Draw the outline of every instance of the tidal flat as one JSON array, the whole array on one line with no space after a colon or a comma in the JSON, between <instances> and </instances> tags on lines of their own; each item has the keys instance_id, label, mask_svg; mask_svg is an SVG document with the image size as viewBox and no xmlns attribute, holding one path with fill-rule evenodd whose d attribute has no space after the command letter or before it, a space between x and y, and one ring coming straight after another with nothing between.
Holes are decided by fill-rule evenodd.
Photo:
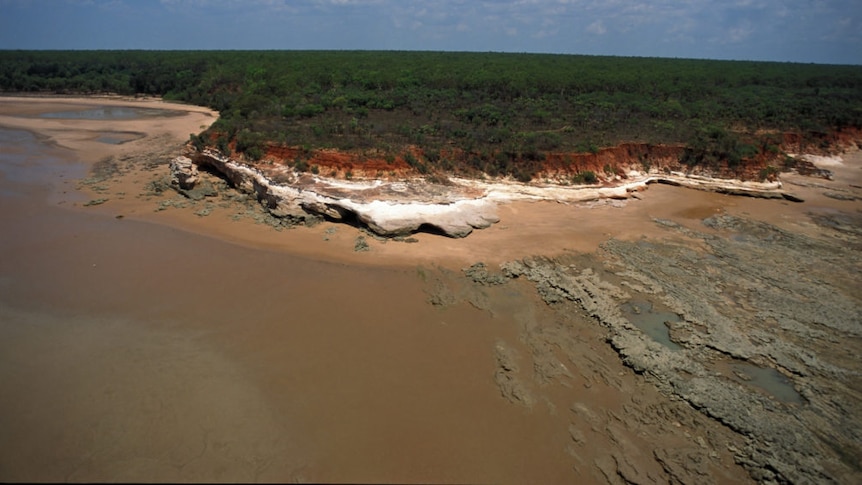
<instances>
[{"instance_id":1,"label":"tidal flat","mask_svg":"<svg viewBox=\"0 0 862 485\"><path fill-rule=\"evenodd\" d=\"M207 110L149 100L2 98L0 102L0 214L4 227L0 242L0 477L4 481L169 481L605 483L859 482L862 438L860 256L862 245L862 159L859 151L844 153L830 180L783 173L783 181L806 201L761 200L654 185L633 200L574 204L518 202L499 206L500 223L459 240L419 232L412 243L374 238L357 227L326 222L310 227L285 228L254 201L212 174L204 174L213 190L195 200L166 187L167 165L188 137L217 116ZM174 115L92 119L83 116L39 118L38 113L113 112L161 109ZM649 322L650 336L637 317L652 314L667 318ZM116 143L104 133L136 134ZM361 236L368 251L355 251Z\"/></svg>"}]
</instances>

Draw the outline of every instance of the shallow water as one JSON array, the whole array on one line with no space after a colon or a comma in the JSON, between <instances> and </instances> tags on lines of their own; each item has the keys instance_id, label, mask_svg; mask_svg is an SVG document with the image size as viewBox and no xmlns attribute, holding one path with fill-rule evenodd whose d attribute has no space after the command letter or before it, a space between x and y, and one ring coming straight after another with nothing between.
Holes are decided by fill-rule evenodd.
<instances>
[{"instance_id":1,"label":"shallow water","mask_svg":"<svg viewBox=\"0 0 862 485\"><path fill-rule=\"evenodd\" d=\"M5 181L0 188L4 196L32 196L33 185L55 187L55 195L69 191L76 181L86 175L86 170L83 165L63 156L60 151L44 145L44 142L31 132L0 127L0 175ZM76 198L74 194L69 198Z\"/></svg>"},{"instance_id":2,"label":"shallow water","mask_svg":"<svg viewBox=\"0 0 862 485\"><path fill-rule=\"evenodd\" d=\"M0 396L0 478L4 481L306 481L561 482L573 476L562 445L548 437L566 432L546 415L531 415L501 399L493 381L495 339L517 340L511 317L482 311L464 304L445 309L431 307L415 269L377 269L311 261L283 253L251 249L165 227L64 206L73 200L75 179L87 174L66 152L45 146L29 132L2 130L0 134L0 222ZM52 179L63 176L72 187L58 187Z\"/></svg>"},{"instance_id":3,"label":"shallow water","mask_svg":"<svg viewBox=\"0 0 862 485\"><path fill-rule=\"evenodd\" d=\"M772 368L764 368L749 364L740 363L732 365L734 369L746 376L746 383L766 392L780 401L787 403L800 404L804 402L803 398L795 389L791 380L781 373Z\"/></svg>"},{"instance_id":4,"label":"shallow water","mask_svg":"<svg viewBox=\"0 0 862 485\"><path fill-rule=\"evenodd\" d=\"M105 106L96 108L40 113L37 117L51 119L71 119L94 120L127 120L145 118L172 116L178 116L182 113L171 110L167 110L148 108L122 107L111 106Z\"/></svg>"},{"instance_id":5,"label":"shallow water","mask_svg":"<svg viewBox=\"0 0 862 485\"><path fill-rule=\"evenodd\" d=\"M677 351L683 347L672 341L670 337L668 328L665 322L678 322L680 319L676 313L668 312L656 311L651 302L640 300L633 300L622 305L623 314L627 319L647 335L671 350Z\"/></svg>"}]
</instances>

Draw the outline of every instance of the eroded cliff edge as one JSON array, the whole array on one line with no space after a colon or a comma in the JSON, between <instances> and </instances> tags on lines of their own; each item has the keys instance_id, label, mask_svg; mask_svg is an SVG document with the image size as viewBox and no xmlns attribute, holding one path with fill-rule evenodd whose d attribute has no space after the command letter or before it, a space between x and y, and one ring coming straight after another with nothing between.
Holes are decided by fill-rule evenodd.
<instances>
[{"instance_id":1,"label":"eroded cliff edge","mask_svg":"<svg viewBox=\"0 0 862 485\"><path fill-rule=\"evenodd\" d=\"M622 199L633 197L653 183L662 183L729 194L763 198L781 198L799 202L799 198L785 190L773 171L764 172L760 181L717 177L705 171L681 171L671 150L647 163L633 152L626 158L603 162L606 170L598 176L592 171L579 171L590 175L577 183L571 183L571 175L564 171L548 171L540 182L523 183L507 179L470 179L451 176L427 177L405 174L395 177L341 178L300 171L288 164L275 162L251 164L228 157L208 147L201 152L190 154L195 165L220 174L239 190L255 196L274 216L298 222L319 218L362 226L382 237L400 237L422 230L456 238L468 236L473 230L486 228L499 221L496 210L497 204L518 200L549 200L567 203L609 198ZM798 163L819 175L825 174L803 158ZM175 170L174 179L184 179L187 175Z\"/></svg>"}]
</instances>

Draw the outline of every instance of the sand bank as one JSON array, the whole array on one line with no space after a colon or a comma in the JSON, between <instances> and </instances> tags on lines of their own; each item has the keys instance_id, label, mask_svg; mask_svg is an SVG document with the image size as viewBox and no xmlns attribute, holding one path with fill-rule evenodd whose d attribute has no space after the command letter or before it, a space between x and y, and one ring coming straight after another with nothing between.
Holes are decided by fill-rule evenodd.
<instances>
[{"instance_id":1,"label":"sand bank","mask_svg":"<svg viewBox=\"0 0 862 485\"><path fill-rule=\"evenodd\" d=\"M177 149L177 145L187 141L190 133L197 133L214 122L218 114L205 108L165 102L156 99L102 98L10 97L0 97L0 126L34 132L45 142L69 151L89 172L98 161L111 157L116 158L133 155L154 155ZM128 113L128 117L112 118L110 112L104 113L105 108L142 110L150 116L140 116L134 112ZM73 118L65 116L88 112L95 114L93 118ZM59 117L44 117L56 113Z\"/></svg>"}]
</instances>

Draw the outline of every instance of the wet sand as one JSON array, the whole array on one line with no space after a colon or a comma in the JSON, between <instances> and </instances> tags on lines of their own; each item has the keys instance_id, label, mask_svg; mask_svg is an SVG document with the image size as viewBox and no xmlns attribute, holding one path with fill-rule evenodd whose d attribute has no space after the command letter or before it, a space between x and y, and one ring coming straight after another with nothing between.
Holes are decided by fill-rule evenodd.
<instances>
[{"instance_id":1,"label":"wet sand","mask_svg":"<svg viewBox=\"0 0 862 485\"><path fill-rule=\"evenodd\" d=\"M165 169L137 167L112 177L99 189L77 184L98 161L165 147L165 154L215 118L197 107L188 115L143 120L91 121L28 118L21 116L129 101L86 100L0 101L0 124L39 133L32 139L2 145L0 222L5 226L0 242L0 448L0 478L4 481L292 481L546 483L605 481L600 471L614 451L627 451L634 463L657 478L664 473L646 450L655 444L683 449L704 432L733 444L734 435L680 403L672 403L623 365L604 341L605 333L582 314L560 323L526 285L517 293L469 290L466 300L443 308L428 304L428 288L438 282L453 288L463 284L453 272L480 260L492 264L536 254L558 255L592 252L608 238L662 237L651 218L666 218L704 230L700 218L722 211L804 228L806 211L842 205L811 186L798 189L812 204L740 198L655 185L636 200L613 204L512 203L500 207L501 223L459 241L421 233L416 244L372 241L368 253L352 251L358 229L328 224L282 231L243 218L233 221L236 208L215 206L209 216L194 215L200 207L154 209L173 194L142 196L142 187ZM495 346L501 341L528 356L530 328L556 329L559 324L574 332L571 346L582 354L575 385L542 387L542 398L529 409L503 400L495 383ZM578 402L647 424L657 408L676 425L608 423L576 430L591 445L572 452L571 403ZM725 448L705 467L717 483L737 483L749 479ZM118 145L97 140L106 131L144 134L141 138ZM858 176L859 153L843 168ZM97 196L109 199L99 206L83 206Z\"/></svg>"}]
</instances>

